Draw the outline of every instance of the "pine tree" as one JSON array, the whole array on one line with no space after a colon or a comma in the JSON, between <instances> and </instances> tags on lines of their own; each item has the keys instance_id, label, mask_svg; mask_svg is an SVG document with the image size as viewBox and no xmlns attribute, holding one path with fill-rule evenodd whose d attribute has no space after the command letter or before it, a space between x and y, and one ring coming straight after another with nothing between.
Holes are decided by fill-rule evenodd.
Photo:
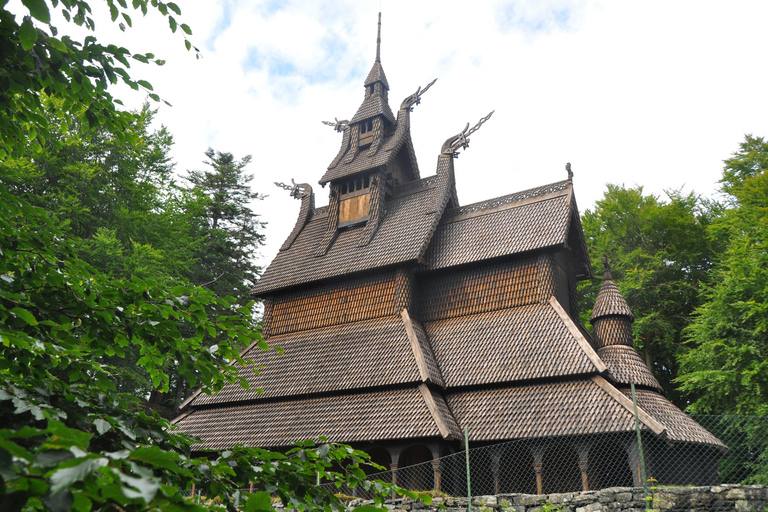
<instances>
[{"instance_id":1,"label":"pine tree","mask_svg":"<svg viewBox=\"0 0 768 512\"><path fill-rule=\"evenodd\" d=\"M726 248L705 295L706 301L697 311L695 321L686 332L691 349L681 356L681 372L678 382L682 384L681 389L695 397L691 410L698 412L752 414L768 414L768 141L747 135L738 152L725 162L722 184L730 206L709 231L709 236L728 241Z\"/></svg>"},{"instance_id":2,"label":"pine tree","mask_svg":"<svg viewBox=\"0 0 768 512\"><path fill-rule=\"evenodd\" d=\"M231 153L216 152L210 148L206 152L208 169L201 171L190 171L187 178L191 185L189 192L196 202L192 208L194 215L196 235L203 241L195 247L197 261L189 277L194 284L207 287L220 296L229 295L236 297L242 305L250 301L250 291L258 278L260 269L254 262L255 253L265 240L261 230L264 226L252 208L252 202L264 198L261 194L251 191L250 186L253 176L245 172L245 167L252 161L249 155L237 161Z\"/></svg>"}]
</instances>

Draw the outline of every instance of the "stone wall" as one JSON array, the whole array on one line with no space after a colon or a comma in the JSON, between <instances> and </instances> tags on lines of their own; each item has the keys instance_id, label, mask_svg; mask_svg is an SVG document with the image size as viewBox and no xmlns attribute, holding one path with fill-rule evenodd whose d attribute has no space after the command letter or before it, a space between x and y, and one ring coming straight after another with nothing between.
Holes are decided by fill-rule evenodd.
<instances>
[{"instance_id":1,"label":"stone wall","mask_svg":"<svg viewBox=\"0 0 768 512\"><path fill-rule=\"evenodd\" d=\"M605 490L545 495L507 494L473 497L472 512L645 512L646 504L642 488L610 488ZM652 508L660 512L676 512L681 511L698 512L711 511L768 512L768 487L756 485L725 485L698 487L662 487L653 492ZM467 508L467 498L438 498L427 507L423 502L400 499L386 501L386 507L394 512L404 511L439 512L441 503L445 508L443 512L465 512ZM350 501L350 507L372 503L360 500Z\"/></svg>"}]
</instances>

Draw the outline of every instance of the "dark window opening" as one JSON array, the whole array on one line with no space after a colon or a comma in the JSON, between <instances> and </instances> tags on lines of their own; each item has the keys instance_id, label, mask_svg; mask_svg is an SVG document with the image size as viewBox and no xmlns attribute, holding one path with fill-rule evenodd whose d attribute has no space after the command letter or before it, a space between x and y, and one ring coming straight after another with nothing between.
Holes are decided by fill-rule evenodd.
<instances>
[{"instance_id":1,"label":"dark window opening","mask_svg":"<svg viewBox=\"0 0 768 512\"><path fill-rule=\"evenodd\" d=\"M370 175L353 178L339 184L339 191L342 196L353 194L358 195L357 193L361 192L363 193L367 192L370 187Z\"/></svg>"},{"instance_id":2,"label":"dark window opening","mask_svg":"<svg viewBox=\"0 0 768 512\"><path fill-rule=\"evenodd\" d=\"M368 120L360 123L359 132L359 146L365 146L371 144L374 136L373 131L373 120Z\"/></svg>"},{"instance_id":3,"label":"dark window opening","mask_svg":"<svg viewBox=\"0 0 768 512\"><path fill-rule=\"evenodd\" d=\"M360 133L363 134L373 131L372 120L369 120L362 123L361 124Z\"/></svg>"}]
</instances>

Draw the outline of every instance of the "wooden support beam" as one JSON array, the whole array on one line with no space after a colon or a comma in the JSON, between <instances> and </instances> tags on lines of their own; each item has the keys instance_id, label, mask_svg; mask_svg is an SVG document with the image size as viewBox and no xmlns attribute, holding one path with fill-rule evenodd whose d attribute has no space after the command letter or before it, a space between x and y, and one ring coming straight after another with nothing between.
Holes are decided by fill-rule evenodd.
<instances>
[{"instance_id":1,"label":"wooden support beam","mask_svg":"<svg viewBox=\"0 0 768 512\"><path fill-rule=\"evenodd\" d=\"M630 414L634 415L634 409L632 400L627 397L620 391L601 376L593 376L591 380L618 402L627 409ZM639 420L649 428L657 435L662 435L667 431L664 426L638 406L637 409Z\"/></svg>"}]
</instances>

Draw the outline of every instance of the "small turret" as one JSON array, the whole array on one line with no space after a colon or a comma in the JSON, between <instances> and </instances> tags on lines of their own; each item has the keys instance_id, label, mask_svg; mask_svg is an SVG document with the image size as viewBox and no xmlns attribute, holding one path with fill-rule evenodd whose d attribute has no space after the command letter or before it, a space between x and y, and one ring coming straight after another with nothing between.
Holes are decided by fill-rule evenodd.
<instances>
[{"instance_id":1,"label":"small turret","mask_svg":"<svg viewBox=\"0 0 768 512\"><path fill-rule=\"evenodd\" d=\"M609 369L612 379L618 384L628 384L633 383L662 391L662 388L633 346L632 324L634 320L634 316L627 302L614 282L611 273L607 255L602 258L604 268L603 283L599 291L590 319L595 329L597 345L597 353Z\"/></svg>"},{"instance_id":2,"label":"small turret","mask_svg":"<svg viewBox=\"0 0 768 512\"><path fill-rule=\"evenodd\" d=\"M634 316L628 304L613 280L606 254L602 259L604 267L603 283L599 291L590 319L595 329L598 343L598 348L610 345L620 345L633 346L633 341L631 324L634 320Z\"/></svg>"}]
</instances>

